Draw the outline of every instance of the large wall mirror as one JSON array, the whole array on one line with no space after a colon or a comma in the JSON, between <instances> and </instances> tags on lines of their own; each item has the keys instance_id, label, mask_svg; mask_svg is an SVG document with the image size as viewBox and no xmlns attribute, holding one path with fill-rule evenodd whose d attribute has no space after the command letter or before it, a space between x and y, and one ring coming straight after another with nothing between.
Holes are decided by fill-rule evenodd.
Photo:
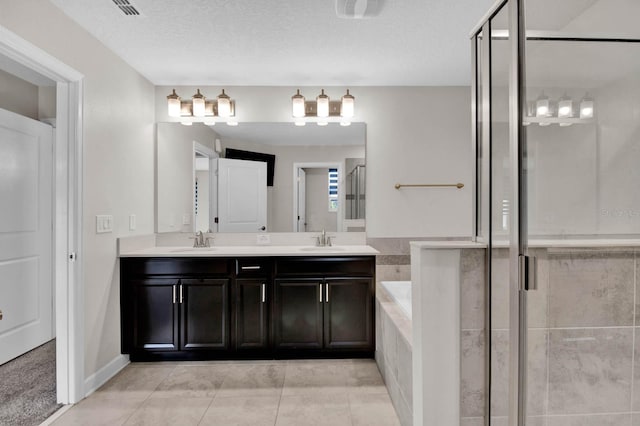
<instances>
[{"instance_id":1,"label":"large wall mirror","mask_svg":"<svg viewBox=\"0 0 640 426\"><path fill-rule=\"evenodd\" d=\"M365 123L353 123L349 126L341 126L337 123L321 126L314 125L296 126L292 123L241 123L237 126L169 123L157 123L156 172L156 232L316 232L323 229L330 232L365 231L366 204Z\"/></svg>"}]
</instances>

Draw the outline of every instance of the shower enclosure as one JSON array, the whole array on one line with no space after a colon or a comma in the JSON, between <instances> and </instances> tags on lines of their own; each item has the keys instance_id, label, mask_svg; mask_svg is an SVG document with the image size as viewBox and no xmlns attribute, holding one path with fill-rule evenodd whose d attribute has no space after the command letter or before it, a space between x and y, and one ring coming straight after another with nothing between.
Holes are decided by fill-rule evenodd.
<instances>
[{"instance_id":1,"label":"shower enclosure","mask_svg":"<svg viewBox=\"0 0 640 426\"><path fill-rule=\"evenodd\" d=\"M358 164L352 167L347 177L348 178L346 198L347 202L347 219L365 219L365 202L366 188L365 184L366 180L366 168L365 164ZM349 160L353 160L352 163L359 159L346 159Z\"/></svg>"},{"instance_id":2,"label":"shower enclosure","mask_svg":"<svg viewBox=\"0 0 640 426\"><path fill-rule=\"evenodd\" d=\"M488 244L485 331L485 373L484 411L467 414L464 425L554 426L559 425L640 425L640 355L640 291L640 124L640 2L629 0L509 0L497 2L471 34L473 77L472 91L473 135L476 161L475 238Z\"/></svg>"}]
</instances>

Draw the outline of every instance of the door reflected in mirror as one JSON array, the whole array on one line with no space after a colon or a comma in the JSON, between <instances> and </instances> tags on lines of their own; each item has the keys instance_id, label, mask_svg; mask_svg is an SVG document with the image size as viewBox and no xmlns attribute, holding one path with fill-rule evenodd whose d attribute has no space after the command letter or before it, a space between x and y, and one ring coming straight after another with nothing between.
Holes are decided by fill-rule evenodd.
<instances>
[{"instance_id":1,"label":"door reflected in mirror","mask_svg":"<svg viewBox=\"0 0 640 426\"><path fill-rule=\"evenodd\" d=\"M354 123L350 126L295 126L291 123L241 123L236 127L221 125L210 127L197 122L188 127L177 123L157 123L156 171L156 232L193 232L198 230L220 232L307 232L324 230L335 231L365 231L365 123ZM264 165L266 185L239 175L242 168L227 171L223 180L217 159L233 161L224 157L228 148L235 160L246 153L252 158L275 158L271 165L261 161L251 161ZM260 225L259 212L260 186L264 186L266 197L266 223ZM305 172L304 188L299 185L300 170ZM230 228L223 225L221 219L233 224Z\"/></svg>"}]
</instances>

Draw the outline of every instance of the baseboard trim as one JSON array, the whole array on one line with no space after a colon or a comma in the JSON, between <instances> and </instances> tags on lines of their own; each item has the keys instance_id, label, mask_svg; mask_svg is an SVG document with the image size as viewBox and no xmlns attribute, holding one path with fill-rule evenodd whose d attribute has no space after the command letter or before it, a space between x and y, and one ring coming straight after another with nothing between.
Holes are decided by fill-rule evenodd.
<instances>
[{"instance_id":1,"label":"baseboard trim","mask_svg":"<svg viewBox=\"0 0 640 426\"><path fill-rule=\"evenodd\" d=\"M85 397L91 394L130 363L129 356L120 354L106 365L86 379L85 378L84 391Z\"/></svg>"}]
</instances>

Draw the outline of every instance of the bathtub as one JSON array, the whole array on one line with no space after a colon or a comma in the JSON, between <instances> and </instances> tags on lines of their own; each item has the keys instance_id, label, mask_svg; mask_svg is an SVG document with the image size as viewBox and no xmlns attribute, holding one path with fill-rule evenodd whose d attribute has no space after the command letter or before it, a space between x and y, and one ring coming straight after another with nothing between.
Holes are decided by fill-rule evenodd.
<instances>
[{"instance_id":1,"label":"bathtub","mask_svg":"<svg viewBox=\"0 0 640 426\"><path fill-rule=\"evenodd\" d=\"M411 293L411 281L382 281L381 283L388 293L393 299L401 308L406 314L410 320L412 316Z\"/></svg>"}]
</instances>

